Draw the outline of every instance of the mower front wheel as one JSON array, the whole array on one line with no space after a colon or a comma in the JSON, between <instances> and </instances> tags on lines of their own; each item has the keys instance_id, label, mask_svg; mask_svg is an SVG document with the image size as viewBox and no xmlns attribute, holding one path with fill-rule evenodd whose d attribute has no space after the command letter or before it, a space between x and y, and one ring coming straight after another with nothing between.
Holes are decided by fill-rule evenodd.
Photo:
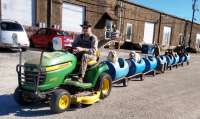
<instances>
[{"instance_id":1,"label":"mower front wheel","mask_svg":"<svg viewBox=\"0 0 200 119\"><path fill-rule=\"evenodd\" d=\"M20 105L28 105L32 103L33 102L30 98L29 96L26 96L22 89L21 90L18 86L15 90L14 94L14 98L16 102Z\"/></svg>"},{"instance_id":2,"label":"mower front wheel","mask_svg":"<svg viewBox=\"0 0 200 119\"><path fill-rule=\"evenodd\" d=\"M51 101L49 102L51 102L50 107L53 113L60 113L65 111L70 107L71 101L71 97L68 91L61 89L59 89L52 93L51 97Z\"/></svg>"}]
</instances>

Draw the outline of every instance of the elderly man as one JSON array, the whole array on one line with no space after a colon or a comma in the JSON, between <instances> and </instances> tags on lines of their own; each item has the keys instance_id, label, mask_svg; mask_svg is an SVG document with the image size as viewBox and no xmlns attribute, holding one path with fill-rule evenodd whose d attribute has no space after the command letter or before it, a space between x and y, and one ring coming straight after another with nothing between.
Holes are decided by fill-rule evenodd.
<instances>
[{"instance_id":1,"label":"elderly man","mask_svg":"<svg viewBox=\"0 0 200 119\"><path fill-rule=\"evenodd\" d=\"M82 29L82 34L78 35L74 41L72 45L72 47L75 47L80 55L81 61L80 74L81 72L80 81L84 82L83 81L83 79L85 75L85 73L87 69L87 65L90 60L95 60L97 59L96 55L98 43L98 40L96 36L92 33L92 28L91 30L92 25L87 21L84 21L83 25L81 25Z\"/></svg>"}]
</instances>

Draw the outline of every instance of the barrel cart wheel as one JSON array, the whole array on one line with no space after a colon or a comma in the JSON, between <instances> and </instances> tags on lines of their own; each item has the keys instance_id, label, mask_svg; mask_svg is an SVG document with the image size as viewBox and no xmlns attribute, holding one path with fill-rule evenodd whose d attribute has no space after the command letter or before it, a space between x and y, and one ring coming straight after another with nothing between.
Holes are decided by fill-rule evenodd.
<instances>
[{"instance_id":1,"label":"barrel cart wheel","mask_svg":"<svg viewBox=\"0 0 200 119\"><path fill-rule=\"evenodd\" d=\"M152 72L153 77L157 76L156 75L156 71L154 69Z\"/></svg>"},{"instance_id":2,"label":"barrel cart wheel","mask_svg":"<svg viewBox=\"0 0 200 119\"><path fill-rule=\"evenodd\" d=\"M123 82L123 86L126 87L128 86L128 80L129 82L128 78L124 78Z\"/></svg>"},{"instance_id":3,"label":"barrel cart wheel","mask_svg":"<svg viewBox=\"0 0 200 119\"><path fill-rule=\"evenodd\" d=\"M141 73L140 80L143 81L144 81L144 76L146 75L142 74Z\"/></svg>"},{"instance_id":4,"label":"barrel cart wheel","mask_svg":"<svg viewBox=\"0 0 200 119\"><path fill-rule=\"evenodd\" d=\"M161 69L161 73L165 73L165 64L162 64Z\"/></svg>"}]
</instances>

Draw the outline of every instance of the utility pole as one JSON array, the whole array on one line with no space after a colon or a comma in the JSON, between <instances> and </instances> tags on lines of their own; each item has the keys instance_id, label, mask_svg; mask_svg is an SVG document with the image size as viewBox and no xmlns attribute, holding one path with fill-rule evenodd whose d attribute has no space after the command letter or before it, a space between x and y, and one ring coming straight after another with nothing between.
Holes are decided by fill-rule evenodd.
<instances>
[{"instance_id":1,"label":"utility pole","mask_svg":"<svg viewBox=\"0 0 200 119\"><path fill-rule=\"evenodd\" d=\"M199 0L193 0L192 8L193 12L192 17L192 21L190 31L189 40L188 44L191 49L191 39L193 27L194 19L195 19L194 16L195 18L195 13L197 9L196 8L196 2Z\"/></svg>"}]
</instances>

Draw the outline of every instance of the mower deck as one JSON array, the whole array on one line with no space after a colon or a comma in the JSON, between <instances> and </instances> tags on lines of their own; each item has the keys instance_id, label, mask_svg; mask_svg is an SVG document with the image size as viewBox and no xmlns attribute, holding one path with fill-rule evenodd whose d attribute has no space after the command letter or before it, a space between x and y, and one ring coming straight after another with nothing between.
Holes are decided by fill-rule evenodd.
<instances>
[{"instance_id":1,"label":"mower deck","mask_svg":"<svg viewBox=\"0 0 200 119\"><path fill-rule=\"evenodd\" d=\"M72 96L72 102L76 104L84 104L88 105L98 102L100 99L100 92L99 91L97 92L92 92L86 95L82 94L84 95L79 94Z\"/></svg>"}]
</instances>

